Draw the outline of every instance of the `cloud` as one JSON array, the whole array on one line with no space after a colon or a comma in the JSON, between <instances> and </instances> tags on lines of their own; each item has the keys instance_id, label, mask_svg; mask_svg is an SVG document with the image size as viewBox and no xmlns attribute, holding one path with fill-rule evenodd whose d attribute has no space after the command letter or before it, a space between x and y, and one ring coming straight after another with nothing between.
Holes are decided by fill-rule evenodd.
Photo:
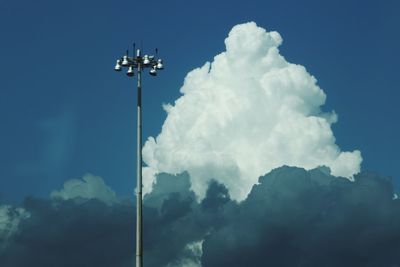
<instances>
[{"instance_id":1,"label":"cloud","mask_svg":"<svg viewBox=\"0 0 400 267\"><path fill-rule=\"evenodd\" d=\"M127 200L114 198L109 202L110 195L103 192L111 190L100 177L85 174L83 181L74 179L65 183L64 188L58 191L54 191L49 199L27 198L21 208L7 206L5 214L0 208L0 220L7 213L7 222L12 222L13 228L10 232L10 223L5 224L7 232L0 229L0 266L22 267L26 266L33 267L39 266L80 267L86 266L107 267L111 266L124 267L133 266L135 258L135 204ZM200 205L195 199L195 195L190 189L189 177L185 174L175 176L160 174L153 192L144 199L144 244L146 256L145 265L150 267L171 266L194 266L199 263L201 255L201 241L209 227L200 216ZM11 220L8 210L24 210L31 215L21 223ZM3 246L6 241L4 237L8 238L7 246ZM1 222L0 227L4 228Z\"/></svg>"},{"instance_id":2,"label":"cloud","mask_svg":"<svg viewBox=\"0 0 400 267\"><path fill-rule=\"evenodd\" d=\"M111 188L106 185L101 177L95 176L91 174L87 174L82 177L82 180L78 179L72 179L65 182L63 188L59 191L54 191L51 193L51 197L56 199L60 199L67 200L79 198L84 199L96 199L101 201L109 205L117 201L115 192Z\"/></svg>"},{"instance_id":3,"label":"cloud","mask_svg":"<svg viewBox=\"0 0 400 267\"><path fill-rule=\"evenodd\" d=\"M183 254L182 258L181 258L174 262L167 265L167 267L201 267L202 246L203 240L201 240L187 245Z\"/></svg>"},{"instance_id":4,"label":"cloud","mask_svg":"<svg viewBox=\"0 0 400 267\"><path fill-rule=\"evenodd\" d=\"M300 168L282 167L260 178L259 183L253 187L248 197L227 215L227 224L207 235L203 244L202 266L291 266L308 267L313 266L342 267L359 266L368 267L377 266L400 266L400 228L400 201L393 199L393 187L390 179L370 173L362 173L355 176L355 182L351 182L346 179L334 177L319 169L308 171Z\"/></svg>"},{"instance_id":5,"label":"cloud","mask_svg":"<svg viewBox=\"0 0 400 267\"><path fill-rule=\"evenodd\" d=\"M19 225L18 231L9 238L7 246L0 251L0 266L27 267L48 267L53 266L66 267L73 266L77 267L90 266L102 267L111 266L125 267L132 266L132 255L134 251L133 214L135 209L130 205L121 204L109 206L100 201L94 199L83 202L70 200L27 198L22 206L31 214L30 218Z\"/></svg>"},{"instance_id":6,"label":"cloud","mask_svg":"<svg viewBox=\"0 0 400 267\"><path fill-rule=\"evenodd\" d=\"M145 265L151 267L222 267L251 266L310 267L316 266L337 267L387 267L400 266L400 199L393 199L394 192L391 179L371 173L362 172L354 177L354 182L330 175L327 169L323 167L311 170L286 166L274 170L260 178L245 200L239 203L231 199L227 187L216 181L210 181L204 199L198 202L191 188L189 173L175 175L158 174L153 191L144 198L144 245ZM82 195L76 194L67 199L59 198L40 199L28 197L21 207L0 206L0 266L27 267L66 267L70 266L125 267L134 265L135 251L134 243L135 203L120 199L108 204L96 197L82 201Z\"/></svg>"},{"instance_id":7,"label":"cloud","mask_svg":"<svg viewBox=\"0 0 400 267\"><path fill-rule=\"evenodd\" d=\"M334 175L352 179L353 175L359 172L362 159L359 151L342 152L336 144L331 125L337 121L335 112L325 113L321 111L327 97L322 89L318 87L316 78L309 74L304 66L287 62L279 52L282 39L278 32L268 32L252 22L234 26L225 41L226 51L216 56L213 61L188 73L180 90L183 95L172 104L164 105L167 115L161 133L155 138L150 137L143 148L144 160L148 166L144 171L145 192L149 192L156 174L162 172L174 174L186 171L190 174L193 189L200 198L204 197L208 183L212 178L224 184L234 199L243 201L259 177L277 167L284 165L296 166L311 169L323 165L328 166Z\"/></svg>"},{"instance_id":8,"label":"cloud","mask_svg":"<svg viewBox=\"0 0 400 267\"><path fill-rule=\"evenodd\" d=\"M9 238L18 232L19 226L22 221L27 219L30 217L30 213L25 210L26 209L20 208L15 208L9 205L0 205L0 249L4 248L8 243Z\"/></svg>"}]
</instances>

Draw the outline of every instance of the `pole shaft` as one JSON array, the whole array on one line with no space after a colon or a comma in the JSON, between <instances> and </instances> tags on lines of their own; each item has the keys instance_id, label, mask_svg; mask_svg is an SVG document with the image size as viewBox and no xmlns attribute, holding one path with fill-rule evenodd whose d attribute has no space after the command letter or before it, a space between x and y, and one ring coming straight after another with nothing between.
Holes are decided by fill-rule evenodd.
<instances>
[{"instance_id":1,"label":"pole shaft","mask_svg":"<svg viewBox=\"0 0 400 267\"><path fill-rule=\"evenodd\" d=\"M137 210L136 235L136 267L142 267L143 263L142 233L142 102L141 89L142 91L141 78L141 69L142 67L140 62L138 65L138 73L137 96L137 186L136 190Z\"/></svg>"}]
</instances>

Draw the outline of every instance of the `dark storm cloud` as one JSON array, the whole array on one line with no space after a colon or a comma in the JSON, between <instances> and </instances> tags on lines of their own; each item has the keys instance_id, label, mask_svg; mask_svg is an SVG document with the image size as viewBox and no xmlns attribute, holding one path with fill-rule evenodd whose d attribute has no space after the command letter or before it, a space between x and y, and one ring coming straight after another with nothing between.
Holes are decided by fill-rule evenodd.
<instances>
[{"instance_id":1,"label":"dark storm cloud","mask_svg":"<svg viewBox=\"0 0 400 267\"><path fill-rule=\"evenodd\" d=\"M31 213L30 219L21 222L19 233L15 234L0 254L0 266L20 267L27 266L31 267L42 266L129 266L130 257L133 246L131 241L133 234L131 224L133 220L133 213L131 205L121 204L110 207L98 200L80 201L57 201L30 198L25 200L23 207Z\"/></svg>"},{"instance_id":2,"label":"dark storm cloud","mask_svg":"<svg viewBox=\"0 0 400 267\"><path fill-rule=\"evenodd\" d=\"M111 205L94 199L75 198L71 200L27 198L23 204L23 208L30 213L30 217L20 222L18 231L12 237L5 240L0 239L3 243L0 247L0 266L21 267L27 266L32 267L55 267L82 267L86 266L101 267L120 267L131 266L134 262L135 249L134 244L135 205L127 201L119 201ZM199 257L186 248L188 244L202 240L209 229L213 214L208 212L212 207L202 208L190 188L189 177L184 173L176 177L165 174L159 175L152 193L144 198L144 228L145 266L165 266L170 263L178 262L183 258L187 259ZM216 198L212 192L211 197Z\"/></svg>"},{"instance_id":3,"label":"dark storm cloud","mask_svg":"<svg viewBox=\"0 0 400 267\"><path fill-rule=\"evenodd\" d=\"M245 201L238 203L231 200L226 187L212 180L205 197L200 203L190 188L189 175L185 173L175 176L160 174L152 192L144 198L144 230L145 266L183 266L183 259L201 262L203 267L214 266L283 266L338 266L389 267L400 266L400 200L393 200L392 180L369 173L362 173L355 177L355 183L346 179L333 177L324 168L308 171L299 168L281 167L260 178ZM134 254L134 226L135 206L128 201L119 201L110 206L96 200L75 199L71 200L28 198L22 206L31 214L29 218L22 220L17 231L0 246L0 266L21 267L73 266L118 267L133 266ZM204 241L202 245L203 253L201 257L188 248L188 244Z\"/></svg>"},{"instance_id":4,"label":"dark storm cloud","mask_svg":"<svg viewBox=\"0 0 400 267\"><path fill-rule=\"evenodd\" d=\"M400 266L400 202L393 199L393 189L390 179L380 177L374 174L366 173L355 176L355 183L342 178L335 178L317 169L308 172L298 168L282 167L259 179L259 184L254 186L246 200L240 204L228 220L229 223L207 236L203 245L203 266L333 266L380 266Z\"/></svg>"}]
</instances>

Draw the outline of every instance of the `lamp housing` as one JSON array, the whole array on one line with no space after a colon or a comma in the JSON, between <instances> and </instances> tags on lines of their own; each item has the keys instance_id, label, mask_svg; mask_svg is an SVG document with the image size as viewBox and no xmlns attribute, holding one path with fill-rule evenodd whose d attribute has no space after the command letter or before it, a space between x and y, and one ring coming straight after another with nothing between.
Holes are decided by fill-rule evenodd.
<instances>
[{"instance_id":1,"label":"lamp housing","mask_svg":"<svg viewBox=\"0 0 400 267\"><path fill-rule=\"evenodd\" d=\"M115 66L114 70L117 71L121 71L122 69L121 65L121 61L122 60L118 59Z\"/></svg>"},{"instance_id":2,"label":"lamp housing","mask_svg":"<svg viewBox=\"0 0 400 267\"><path fill-rule=\"evenodd\" d=\"M130 77L134 76L134 71L133 66L129 66L128 70L126 74L128 74L126 75Z\"/></svg>"},{"instance_id":3,"label":"lamp housing","mask_svg":"<svg viewBox=\"0 0 400 267\"><path fill-rule=\"evenodd\" d=\"M126 67L129 66L129 62L128 55L125 55L124 57L123 55L122 66Z\"/></svg>"},{"instance_id":4,"label":"lamp housing","mask_svg":"<svg viewBox=\"0 0 400 267\"><path fill-rule=\"evenodd\" d=\"M149 65L151 62L148 55L144 55L143 60L143 64L145 65Z\"/></svg>"},{"instance_id":5,"label":"lamp housing","mask_svg":"<svg viewBox=\"0 0 400 267\"><path fill-rule=\"evenodd\" d=\"M158 59L157 61L156 68L160 70L164 69L164 67L162 59Z\"/></svg>"},{"instance_id":6,"label":"lamp housing","mask_svg":"<svg viewBox=\"0 0 400 267\"><path fill-rule=\"evenodd\" d=\"M157 74L157 72L156 67L154 67L150 69L149 74L152 76L156 76Z\"/></svg>"}]
</instances>

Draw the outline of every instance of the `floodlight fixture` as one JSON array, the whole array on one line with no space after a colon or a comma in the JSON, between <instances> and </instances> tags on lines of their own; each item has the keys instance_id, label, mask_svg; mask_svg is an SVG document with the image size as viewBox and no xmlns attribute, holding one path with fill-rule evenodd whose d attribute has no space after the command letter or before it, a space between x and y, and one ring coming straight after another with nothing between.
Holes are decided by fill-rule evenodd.
<instances>
[{"instance_id":1,"label":"floodlight fixture","mask_svg":"<svg viewBox=\"0 0 400 267\"><path fill-rule=\"evenodd\" d=\"M157 62L156 68L159 70L162 70L164 67L162 59L158 59Z\"/></svg>"},{"instance_id":2,"label":"floodlight fixture","mask_svg":"<svg viewBox=\"0 0 400 267\"><path fill-rule=\"evenodd\" d=\"M122 60L118 59L114 69L116 71L121 71L122 70L121 61Z\"/></svg>"},{"instance_id":3,"label":"floodlight fixture","mask_svg":"<svg viewBox=\"0 0 400 267\"><path fill-rule=\"evenodd\" d=\"M134 69L132 65L130 66L129 67L126 74L128 74L126 75L130 77L134 76Z\"/></svg>"},{"instance_id":4,"label":"floodlight fixture","mask_svg":"<svg viewBox=\"0 0 400 267\"><path fill-rule=\"evenodd\" d=\"M130 63L129 64L129 59L128 55L124 55L123 58L122 62L122 66L127 67L128 67Z\"/></svg>"}]
</instances>

